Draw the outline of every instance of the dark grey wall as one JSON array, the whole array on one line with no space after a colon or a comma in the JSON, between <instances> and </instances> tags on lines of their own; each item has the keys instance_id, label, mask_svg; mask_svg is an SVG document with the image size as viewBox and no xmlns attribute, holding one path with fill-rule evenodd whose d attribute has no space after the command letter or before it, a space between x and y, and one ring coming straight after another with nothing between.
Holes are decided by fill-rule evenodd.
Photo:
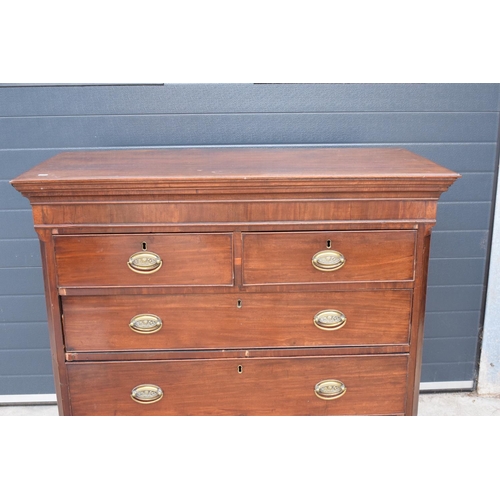
<instances>
[{"instance_id":1,"label":"dark grey wall","mask_svg":"<svg viewBox=\"0 0 500 500\"><path fill-rule=\"evenodd\" d=\"M29 204L7 183L10 179L63 150L201 145L318 144L345 147L395 146L404 147L461 173L463 177L442 198L432 243L424 350L423 381L472 380L474 376L487 254L498 135L500 84L407 84L265 85L237 84L231 85L101 86L73 87L0 87L0 307L0 394L53 393L53 388L38 242L33 228Z\"/></svg>"}]
</instances>

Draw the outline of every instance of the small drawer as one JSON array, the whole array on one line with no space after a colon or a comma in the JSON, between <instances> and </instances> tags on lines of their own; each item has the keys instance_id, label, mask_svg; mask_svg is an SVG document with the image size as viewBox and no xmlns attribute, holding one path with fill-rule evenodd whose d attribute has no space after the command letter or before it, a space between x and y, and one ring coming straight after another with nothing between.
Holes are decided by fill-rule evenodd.
<instances>
[{"instance_id":1,"label":"small drawer","mask_svg":"<svg viewBox=\"0 0 500 500\"><path fill-rule=\"evenodd\" d=\"M232 285L233 281L232 246L232 234L153 234L78 236L54 236L57 268L58 286L65 287L148 286L150 285L173 286Z\"/></svg>"},{"instance_id":2,"label":"small drawer","mask_svg":"<svg viewBox=\"0 0 500 500\"><path fill-rule=\"evenodd\" d=\"M348 282L373 281L410 281L414 279L414 259L416 235L415 231L334 231L336 232L244 233L243 238L243 281L244 285Z\"/></svg>"},{"instance_id":3,"label":"small drawer","mask_svg":"<svg viewBox=\"0 0 500 500\"><path fill-rule=\"evenodd\" d=\"M369 414L380 415L401 414L405 412L407 369L407 355L372 356L234 359L125 362L67 363L72 413L76 415L363 415Z\"/></svg>"},{"instance_id":4,"label":"small drawer","mask_svg":"<svg viewBox=\"0 0 500 500\"><path fill-rule=\"evenodd\" d=\"M341 346L367 346L408 343L412 292L408 290L377 290L373 291L357 291L298 293L268 293L165 295L147 295L62 297L65 343L67 351L117 351L170 349L212 349Z\"/></svg>"}]
</instances>

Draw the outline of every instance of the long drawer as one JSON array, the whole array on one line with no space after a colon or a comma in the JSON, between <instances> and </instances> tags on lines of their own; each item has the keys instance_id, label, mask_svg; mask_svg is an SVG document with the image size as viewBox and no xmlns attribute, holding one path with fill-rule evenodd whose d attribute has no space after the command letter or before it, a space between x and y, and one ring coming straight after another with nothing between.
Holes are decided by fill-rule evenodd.
<instances>
[{"instance_id":1,"label":"long drawer","mask_svg":"<svg viewBox=\"0 0 500 500\"><path fill-rule=\"evenodd\" d=\"M376 281L410 281L414 279L414 259L416 235L415 231L358 231L258 233L243 233L243 283L247 285L272 284L312 283Z\"/></svg>"},{"instance_id":2,"label":"long drawer","mask_svg":"<svg viewBox=\"0 0 500 500\"><path fill-rule=\"evenodd\" d=\"M233 262L232 235L227 233L213 234L143 234L87 236L55 236L55 245L58 286L148 286L152 285L169 286L232 285L233 279Z\"/></svg>"},{"instance_id":3,"label":"long drawer","mask_svg":"<svg viewBox=\"0 0 500 500\"><path fill-rule=\"evenodd\" d=\"M246 348L358 345L408 344L412 292L408 290L377 290L312 293L244 293L240 295L228 294L89 296L62 298L66 350L71 351L97 351L175 349Z\"/></svg>"},{"instance_id":4,"label":"long drawer","mask_svg":"<svg viewBox=\"0 0 500 500\"><path fill-rule=\"evenodd\" d=\"M330 415L403 414L405 409L407 374L407 355L381 355L375 356L287 358L204 360L193 360L138 362L67 363L72 413L76 415Z\"/></svg>"}]
</instances>

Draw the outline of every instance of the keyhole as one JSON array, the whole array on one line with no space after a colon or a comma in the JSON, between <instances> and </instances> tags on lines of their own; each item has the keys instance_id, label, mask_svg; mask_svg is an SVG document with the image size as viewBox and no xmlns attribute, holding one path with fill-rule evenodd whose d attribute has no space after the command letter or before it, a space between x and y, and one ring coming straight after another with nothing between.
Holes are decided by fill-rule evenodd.
<instances>
[{"instance_id":1,"label":"keyhole","mask_svg":"<svg viewBox=\"0 0 500 500\"><path fill-rule=\"evenodd\" d=\"M329 250L331 247L331 240L327 240L326 245L326 246Z\"/></svg>"},{"instance_id":2,"label":"keyhole","mask_svg":"<svg viewBox=\"0 0 500 500\"><path fill-rule=\"evenodd\" d=\"M239 299L237 301L237 308L241 308L242 306L242 301L243 300Z\"/></svg>"},{"instance_id":3,"label":"keyhole","mask_svg":"<svg viewBox=\"0 0 500 500\"><path fill-rule=\"evenodd\" d=\"M238 373L240 374L242 373L243 369L242 365L238 365Z\"/></svg>"},{"instance_id":4,"label":"keyhole","mask_svg":"<svg viewBox=\"0 0 500 500\"><path fill-rule=\"evenodd\" d=\"M142 248L143 250L147 250L147 244L146 242L142 242Z\"/></svg>"}]
</instances>

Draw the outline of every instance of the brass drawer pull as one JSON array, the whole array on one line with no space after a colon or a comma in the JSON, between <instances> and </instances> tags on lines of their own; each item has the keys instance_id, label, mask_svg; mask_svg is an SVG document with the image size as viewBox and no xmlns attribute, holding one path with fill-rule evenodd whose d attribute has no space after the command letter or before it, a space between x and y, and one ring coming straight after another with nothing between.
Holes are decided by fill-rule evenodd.
<instances>
[{"instance_id":1,"label":"brass drawer pull","mask_svg":"<svg viewBox=\"0 0 500 500\"><path fill-rule=\"evenodd\" d=\"M156 272L160 269L162 265L162 261L160 257L156 254L151 252L139 252L130 256L130 257L127 263L128 267L133 271L142 274L150 274Z\"/></svg>"},{"instance_id":2,"label":"brass drawer pull","mask_svg":"<svg viewBox=\"0 0 500 500\"><path fill-rule=\"evenodd\" d=\"M316 384L314 391L318 398L326 400L330 400L339 398L345 394L347 389L343 382L336 380L325 380Z\"/></svg>"},{"instance_id":3,"label":"brass drawer pull","mask_svg":"<svg viewBox=\"0 0 500 500\"><path fill-rule=\"evenodd\" d=\"M315 326L320 329L329 331L332 330L337 330L343 327L346 323L347 319L345 315L340 311L336 310L324 310L317 313L314 317L313 321Z\"/></svg>"},{"instance_id":4,"label":"brass drawer pull","mask_svg":"<svg viewBox=\"0 0 500 500\"><path fill-rule=\"evenodd\" d=\"M315 254L312 259L312 265L317 269L321 271L334 271L340 269L344 265L346 261L344 256L340 252L333 250L324 250Z\"/></svg>"},{"instance_id":5,"label":"brass drawer pull","mask_svg":"<svg viewBox=\"0 0 500 500\"><path fill-rule=\"evenodd\" d=\"M133 388L131 394L131 398L136 402L142 404L151 404L159 401L163 396L163 392L161 388L155 385L149 384L143 384Z\"/></svg>"},{"instance_id":6,"label":"brass drawer pull","mask_svg":"<svg viewBox=\"0 0 500 500\"><path fill-rule=\"evenodd\" d=\"M135 332L141 334L151 334L159 331L163 326L161 318L155 315L151 314L142 314L134 317L130 320L129 327Z\"/></svg>"}]
</instances>

